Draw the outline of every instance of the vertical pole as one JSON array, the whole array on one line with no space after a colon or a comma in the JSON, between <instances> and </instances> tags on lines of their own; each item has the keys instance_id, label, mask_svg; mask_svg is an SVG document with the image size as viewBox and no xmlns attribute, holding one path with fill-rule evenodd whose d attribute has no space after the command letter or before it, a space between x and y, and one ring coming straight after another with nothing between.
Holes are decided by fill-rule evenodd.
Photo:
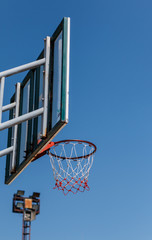
<instances>
[{"instance_id":1,"label":"vertical pole","mask_svg":"<svg viewBox=\"0 0 152 240\"><path fill-rule=\"evenodd\" d=\"M17 144L17 137L18 125L15 125L14 128L14 134L13 139L14 137L13 146L13 152L11 162L11 171L14 171L16 166L16 160ZM16 94L15 98L16 98L15 102L16 102L15 112L15 116L14 116L15 118L19 116L20 99L20 85L22 84L18 83L16 85Z\"/></svg>"},{"instance_id":2,"label":"vertical pole","mask_svg":"<svg viewBox=\"0 0 152 240\"><path fill-rule=\"evenodd\" d=\"M44 48L45 62L44 79L44 96L43 94L44 100L44 110L42 122L43 122L42 125L42 137L46 137L47 132L47 128L48 112L48 96L49 80L49 74L50 58L50 37L46 37L44 44L45 45Z\"/></svg>"},{"instance_id":3,"label":"vertical pole","mask_svg":"<svg viewBox=\"0 0 152 240\"><path fill-rule=\"evenodd\" d=\"M24 217L25 211L25 210L24 208L23 217L22 232L22 240L30 240L31 238L31 221L27 220L26 221Z\"/></svg>"},{"instance_id":4,"label":"vertical pole","mask_svg":"<svg viewBox=\"0 0 152 240\"><path fill-rule=\"evenodd\" d=\"M22 226L22 240L24 240L24 235L25 237L24 232L24 213L23 211L23 215Z\"/></svg>"},{"instance_id":5,"label":"vertical pole","mask_svg":"<svg viewBox=\"0 0 152 240\"><path fill-rule=\"evenodd\" d=\"M29 222L29 240L31 240L31 222Z\"/></svg>"},{"instance_id":6,"label":"vertical pole","mask_svg":"<svg viewBox=\"0 0 152 240\"><path fill-rule=\"evenodd\" d=\"M2 113L3 101L4 89L5 81L5 77L1 77L3 78L0 78L0 125L2 121Z\"/></svg>"}]
</instances>

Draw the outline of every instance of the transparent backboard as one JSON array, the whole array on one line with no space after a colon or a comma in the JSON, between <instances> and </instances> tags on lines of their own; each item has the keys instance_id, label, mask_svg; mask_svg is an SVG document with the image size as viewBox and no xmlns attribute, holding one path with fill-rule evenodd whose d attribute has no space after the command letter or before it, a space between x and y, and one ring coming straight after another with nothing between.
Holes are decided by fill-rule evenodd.
<instances>
[{"instance_id":1,"label":"transparent backboard","mask_svg":"<svg viewBox=\"0 0 152 240\"><path fill-rule=\"evenodd\" d=\"M5 183L8 184L12 182L36 156L56 135L68 122L69 102L69 68L70 34L70 18L64 18L50 39L50 50L49 73L48 110L46 137L42 136L42 132L43 114L37 117L30 120L24 122L20 124L18 128L17 139L17 150L15 162L15 166L12 166L12 154L8 154L6 162ZM31 112L42 107L44 103L44 65L29 71L21 84L20 103L20 116L27 113ZM13 139L14 133L14 127L10 127L8 133L8 147L12 146ZM14 110L10 110L9 119L12 119L14 115ZM44 49L38 58L39 59L44 58ZM10 102L15 102L15 93L12 97Z\"/></svg>"}]
</instances>

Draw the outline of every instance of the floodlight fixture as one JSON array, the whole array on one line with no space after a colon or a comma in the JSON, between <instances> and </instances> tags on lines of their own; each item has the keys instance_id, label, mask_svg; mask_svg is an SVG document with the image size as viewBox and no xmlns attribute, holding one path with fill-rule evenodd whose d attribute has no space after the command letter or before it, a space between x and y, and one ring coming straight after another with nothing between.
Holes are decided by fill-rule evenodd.
<instances>
[{"instance_id":1,"label":"floodlight fixture","mask_svg":"<svg viewBox=\"0 0 152 240\"><path fill-rule=\"evenodd\" d=\"M17 193L18 196L23 196L25 192L26 191L20 190L18 190Z\"/></svg>"},{"instance_id":2,"label":"floodlight fixture","mask_svg":"<svg viewBox=\"0 0 152 240\"><path fill-rule=\"evenodd\" d=\"M38 211L39 209L39 205L35 204L32 204L32 208L33 210Z\"/></svg>"},{"instance_id":3,"label":"floodlight fixture","mask_svg":"<svg viewBox=\"0 0 152 240\"><path fill-rule=\"evenodd\" d=\"M17 208L23 208L24 206L24 204L20 202L17 202Z\"/></svg>"},{"instance_id":4,"label":"floodlight fixture","mask_svg":"<svg viewBox=\"0 0 152 240\"><path fill-rule=\"evenodd\" d=\"M39 198L40 197L40 193L36 192L33 192L32 198Z\"/></svg>"}]
</instances>

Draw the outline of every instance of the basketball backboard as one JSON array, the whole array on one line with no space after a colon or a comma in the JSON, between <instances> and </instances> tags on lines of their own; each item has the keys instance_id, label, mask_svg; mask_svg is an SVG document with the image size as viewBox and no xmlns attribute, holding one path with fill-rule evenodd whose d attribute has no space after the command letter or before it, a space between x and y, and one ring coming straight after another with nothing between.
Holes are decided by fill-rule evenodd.
<instances>
[{"instance_id":1,"label":"basketball backboard","mask_svg":"<svg viewBox=\"0 0 152 240\"><path fill-rule=\"evenodd\" d=\"M49 53L46 57L46 48L42 51L37 60L40 60L47 57L48 59L48 66L44 65L31 69L27 74L20 86L20 95L19 116L32 112L39 109L44 109L42 114L19 124L16 134L15 126L10 127L8 131L8 139L7 148L11 147L15 137L17 138L16 145L16 152L15 157L12 152L7 155L5 177L5 183L10 184L36 157L43 149L68 122L69 102L69 62L70 40L70 18L64 18L51 37L47 37L47 44ZM13 119L15 114L14 113L15 109L11 109L9 112L9 120ZM14 94L9 102L11 103L15 102L16 95ZM48 87L44 80L48 75Z\"/></svg>"}]
</instances>

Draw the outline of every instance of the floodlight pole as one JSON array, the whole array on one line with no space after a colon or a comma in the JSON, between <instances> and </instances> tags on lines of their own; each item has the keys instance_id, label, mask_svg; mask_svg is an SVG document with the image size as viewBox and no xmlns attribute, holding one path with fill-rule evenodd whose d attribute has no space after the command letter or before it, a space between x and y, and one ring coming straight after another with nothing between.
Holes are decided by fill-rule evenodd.
<instances>
[{"instance_id":1,"label":"floodlight pole","mask_svg":"<svg viewBox=\"0 0 152 240\"><path fill-rule=\"evenodd\" d=\"M24 215L23 213L23 217L22 232L22 240L30 240L31 238L31 221L24 221Z\"/></svg>"},{"instance_id":2,"label":"floodlight pole","mask_svg":"<svg viewBox=\"0 0 152 240\"><path fill-rule=\"evenodd\" d=\"M23 197L24 191L18 191L17 194L14 194L13 199L13 212L16 213L22 213L23 217L22 224L22 240L30 240L31 238L31 221L35 220L36 214L37 216L40 212L40 204L39 193L33 193L33 195L28 197Z\"/></svg>"}]
</instances>

